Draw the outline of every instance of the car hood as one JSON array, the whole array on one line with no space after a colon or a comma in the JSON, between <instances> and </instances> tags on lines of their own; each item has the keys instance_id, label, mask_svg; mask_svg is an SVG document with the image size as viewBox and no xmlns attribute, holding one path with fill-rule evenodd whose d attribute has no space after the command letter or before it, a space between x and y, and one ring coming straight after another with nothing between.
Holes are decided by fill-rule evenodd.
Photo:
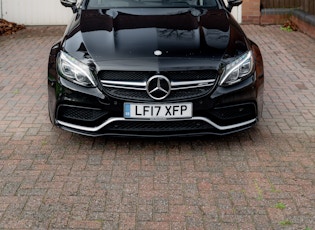
<instances>
[{"instance_id":1,"label":"car hood","mask_svg":"<svg viewBox=\"0 0 315 230\"><path fill-rule=\"evenodd\" d=\"M219 69L222 62L226 62L243 53L248 49L246 37L234 19L224 10L211 10L197 8L163 9L146 8L140 9L125 9L121 8L113 10L83 10L76 15L77 26L69 26L64 39L63 49L82 62L94 64L98 70L139 70L158 71L188 69Z\"/></svg>"}]
</instances>

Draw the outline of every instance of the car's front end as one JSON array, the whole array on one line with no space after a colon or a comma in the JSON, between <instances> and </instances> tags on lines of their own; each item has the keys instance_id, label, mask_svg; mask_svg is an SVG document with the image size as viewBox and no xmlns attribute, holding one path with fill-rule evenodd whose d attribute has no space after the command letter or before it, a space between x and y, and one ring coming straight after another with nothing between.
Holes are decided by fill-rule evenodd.
<instances>
[{"instance_id":1,"label":"car's front end","mask_svg":"<svg viewBox=\"0 0 315 230\"><path fill-rule=\"evenodd\" d=\"M262 58L258 47L246 37L239 26L222 5L221 1L212 0L211 6L187 7L144 6L120 7L97 6L97 2L105 2L110 0L94 1L83 1L75 12L75 16L61 41L54 45L50 53L48 74L49 112L52 123L64 129L77 133L94 136L106 135L133 136L178 136L211 134L222 135L246 129L255 124L261 114L264 76Z\"/></svg>"}]
</instances>

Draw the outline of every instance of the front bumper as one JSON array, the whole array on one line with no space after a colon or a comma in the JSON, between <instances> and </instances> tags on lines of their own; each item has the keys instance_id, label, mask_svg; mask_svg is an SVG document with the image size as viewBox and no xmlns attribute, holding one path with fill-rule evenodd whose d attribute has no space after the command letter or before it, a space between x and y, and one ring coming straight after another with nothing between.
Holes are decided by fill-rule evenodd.
<instances>
[{"instance_id":1,"label":"front bumper","mask_svg":"<svg viewBox=\"0 0 315 230\"><path fill-rule=\"evenodd\" d=\"M183 120L182 119L159 121L152 121L137 119L132 120L123 118L110 118L102 123L101 125L94 127L81 126L57 120L56 124L62 128L73 132L90 136L100 136L104 135L117 136L115 135L124 136L151 136L155 137L164 136L162 137L171 136L182 136L209 135L223 135L232 133L250 128L257 120L256 118L236 124L225 126L221 126L204 117L192 117L192 118Z\"/></svg>"},{"instance_id":2,"label":"front bumper","mask_svg":"<svg viewBox=\"0 0 315 230\"><path fill-rule=\"evenodd\" d=\"M50 84L49 96L53 102L49 104L52 122L61 128L72 132L90 136L142 136L161 137L184 136L211 135L223 135L232 133L247 129L254 125L257 121L259 112L257 102L257 97L258 87L255 82L255 77L254 75L235 87L223 88L216 88L211 94L188 102L193 102L193 117L182 119L156 120L138 119L128 119L123 117L123 107L124 101L118 99L110 98L99 90L85 91L72 83L63 79L59 82L55 84Z\"/></svg>"}]
</instances>

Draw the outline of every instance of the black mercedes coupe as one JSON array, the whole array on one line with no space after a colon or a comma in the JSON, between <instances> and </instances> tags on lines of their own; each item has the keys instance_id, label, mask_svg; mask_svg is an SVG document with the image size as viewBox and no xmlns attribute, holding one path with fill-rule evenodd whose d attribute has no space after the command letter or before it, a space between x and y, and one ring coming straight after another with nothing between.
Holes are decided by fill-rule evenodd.
<instances>
[{"instance_id":1,"label":"black mercedes coupe","mask_svg":"<svg viewBox=\"0 0 315 230\"><path fill-rule=\"evenodd\" d=\"M257 45L246 36L240 26L230 13L232 8L241 4L242 0L229 0L227 5L221 0L60 0L64 6L72 8L73 16L62 38L51 49L48 66L48 103L50 120L55 125L69 131L85 135L94 136L108 135L115 136L142 136L161 137L205 135L209 134L220 135L228 134L252 127L258 120L262 113L264 76L262 55Z\"/></svg>"}]
</instances>

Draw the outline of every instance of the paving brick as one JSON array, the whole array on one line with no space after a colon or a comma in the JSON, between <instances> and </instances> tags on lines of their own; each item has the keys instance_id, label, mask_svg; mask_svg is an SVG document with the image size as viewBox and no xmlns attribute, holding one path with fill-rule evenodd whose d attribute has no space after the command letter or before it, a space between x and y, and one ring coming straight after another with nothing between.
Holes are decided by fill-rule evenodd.
<instances>
[{"instance_id":1,"label":"paving brick","mask_svg":"<svg viewBox=\"0 0 315 230\"><path fill-rule=\"evenodd\" d=\"M263 117L257 125L249 130L224 137L208 137L185 139L165 139L161 140L143 139L90 138L63 131L50 124L47 111L46 72L47 58L51 45L60 38L65 27L30 27L12 36L0 37L0 208L0 229L8 229L79 229L234 229L285 229L279 222L286 221L291 223L287 229L314 229L315 186L315 82L313 77L315 73L315 41L302 33L281 31L278 26L265 26L243 25L244 31L261 47L265 66L265 89ZM285 209L275 208L278 202L285 204Z\"/></svg>"}]
</instances>

